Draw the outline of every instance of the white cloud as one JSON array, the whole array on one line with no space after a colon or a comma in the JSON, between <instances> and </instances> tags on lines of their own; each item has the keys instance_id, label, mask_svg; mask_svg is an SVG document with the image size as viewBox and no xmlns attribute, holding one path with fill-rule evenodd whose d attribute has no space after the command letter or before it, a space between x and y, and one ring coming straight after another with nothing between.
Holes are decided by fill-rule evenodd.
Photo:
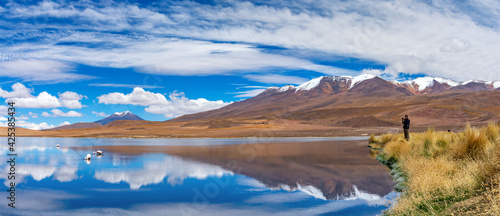
<instances>
[{"instance_id":1,"label":"white cloud","mask_svg":"<svg viewBox=\"0 0 500 216\"><path fill-rule=\"evenodd\" d=\"M203 98L195 99L187 99L183 93L174 92L169 95L169 101L162 94L150 92L140 88L135 88L130 94L125 94L116 92L103 95L97 97L99 103L110 104L125 104L145 106L145 111L156 114L163 114L168 118L176 117L181 115L216 109L224 106L230 104L221 100L214 101L210 101Z\"/></svg>"},{"instance_id":2,"label":"white cloud","mask_svg":"<svg viewBox=\"0 0 500 216\"><path fill-rule=\"evenodd\" d=\"M415 1L377 2L360 0L331 3L331 1L315 1L313 6L304 1L294 1L298 4L305 4L301 7L295 8L293 13L287 6L272 7L247 3L236 3L229 7L217 9L207 6L198 9L197 13L189 14L192 21L202 18L222 21L234 18L235 22L225 22L216 28L202 26L186 33L192 36L225 41L240 41L281 46L289 48L315 50L328 53L370 60L388 65L386 72L393 74L398 72L423 73L462 80L474 78L487 79L500 79L499 66L493 54L500 49L500 33L498 29L476 23L472 20L468 9L462 10L450 2L435 1L431 4ZM498 13L493 12L489 18L499 25ZM484 12L494 10L494 6L481 8ZM311 11L305 5L315 8ZM264 24L254 25L260 22Z\"/></svg>"},{"instance_id":3,"label":"white cloud","mask_svg":"<svg viewBox=\"0 0 500 216\"><path fill-rule=\"evenodd\" d=\"M221 101L223 100L211 101L207 100L203 98L193 99L189 99L185 97L184 93L179 93L175 92L170 94L169 98L170 100L168 104L162 105L152 105L145 108L145 111L156 114L164 114L166 118L170 118L180 116L186 114L201 112L210 110L217 109L230 104L231 103Z\"/></svg>"},{"instance_id":4,"label":"white cloud","mask_svg":"<svg viewBox=\"0 0 500 216\"><path fill-rule=\"evenodd\" d=\"M395 75L399 72L418 73L455 79L459 81L473 79L500 80L500 67L496 55L500 49L500 25L499 2L487 0L460 2L444 0L428 1L369 1L365 0L339 1L320 0L316 1L296 0L252 3L226 0L224 5L199 4L195 2L176 2L157 11L153 8L143 8L133 5L110 3L101 8L89 2L80 3L80 7L76 7L71 3L57 3L49 0L30 7L13 3L7 9L12 17L50 17L70 19L82 24L77 27L88 31L82 32L72 31L73 26L49 23L45 26L64 29L65 34L43 35L47 41L77 42L69 46L54 43L34 44L27 42L6 47L6 52L20 53L20 55L55 60L22 60L40 61L41 68L54 68L58 71L69 71L68 66L60 62L74 62L97 66L124 68L132 67L147 73L191 75L223 74L261 70L268 68L305 69L330 74L347 72L337 68L313 63L307 59L314 59L315 55L338 56L366 60L387 66L384 72ZM261 48L247 44L261 44L287 48L288 52L273 51L265 52ZM105 31L126 31L140 33L141 37L127 37L103 32ZM97 42L111 44L107 46L84 46L78 42ZM193 40L177 39L161 39L166 35L182 38L194 38ZM20 71L33 71L35 67L24 69L22 64L16 63ZM309 53L307 58L299 58L300 53ZM230 43L214 43L206 41L221 41ZM28 78L34 74L22 75ZM22 76L8 74L4 76Z\"/></svg>"},{"instance_id":5,"label":"white cloud","mask_svg":"<svg viewBox=\"0 0 500 216\"><path fill-rule=\"evenodd\" d=\"M59 95L59 99L60 99L63 106L67 108L74 109L79 109L83 107L83 106L80 102L84 96L71 91L67 91Z\"/></svg>"},{"instance_id":6,"label":"white cloud","mask_svg":"<svg viewBox=\"0 0 500 216\"><path fill-rule=\"evenodd\" d=\"M8 109L9 107L2 105L0 105L0 116L7 116L8 114Z\"/></svg>"},{"instance_id":7,"label":"white cloud","mask_svg":"<svg viewBox=\"0 0 500 216\"><path fill-rule=\"evenodd\" d=\"M74 92L68 91L65 92L61 94L59 94L59 98L62 100L80 100L84 97L83 96Z\"/></svg>"},{"instance_id":8,"label":"white cloud","mask_svg":"<svg viewBox=\"0 0 500 216\"><path fill-rule=\"evenodd\" d=\"M30 118L38 118L38 114L36 113L29 112L28 114L32 117Z\"/></svg>"},{"instance_id":9,"label":"white cloud","mask_svg":"<svg viewBox=\"0 0 500 216\"><path fill-rule=\"evenodd\" d=\"M28 120L29 118L23 115L19 115L21 116L16 117L16 120Z\"/></svg>"},{"instance_id":10,"label":"white cloud","mask_svg":"<svg viewBox=\"0 0 500 216\"><path fill-rule=\"evenodd\" d=\"M68 61L102 67L127 68L136 68L140 71L152 74L195 75L230 74L273 68L303 69L331 73L336 70L332 67L316 65L307 60L286 56L262 52L254 46L243 44L219 43L182 39L156 39L145 41L126 41L122 48L107 49L101 48L92 48L69 46L50 46L38 50L34 50L30 47L24 47L24 49L29 49L37 56L44 58L62 59Z\"/></svg>"},{"instance_id":11,"label":"white cloud","mask_svg":"<svg viewBox=\"0 0 500 216\"><path fill-rule=\"evenodd\" d=\"M150 92L136 86L130 94L126 94L116 92L103 95L97 97L98 103L111 104L127 104L144 106L157 105L161 105L168 104L167 100L163 94Z\"/></svg>"},{"instance_id":12,"label":"white cloud","mask_svg":"<svg viewBox=\"0 0 500 216\"><path fill-rule=\"evenodd\" d=\"M50 95L47 91L46 93L45 91L40 93L37 97L25 98L9 98L5 101L9 102L13 101L17 107L34 108L50 108L61 107L62 105L57 97Z\"/></svg>"},{"instance_id":13,"label":"white cloud","mask_svg":"<svg viewBox=\"0 0 500 216\"><path fill-rule=\"evenodd\" d=\"M82 117L82 113L81 113L74 111L70 111L66 112L66 113L58 109L51 109L52 115L46 112L43 112L42 115L44 117Z\"/></svg>"},{"instance_id":14,"label":"white cloud","mask_svg":"<svg viewBox=\"0 0 500 216\"><path fill-rule=\"evenodd\" d=\"M9 92L0 88L0 97L7 98L30 98L34 97L30 94L34 91L33 90L26 87L22 84L20 83L16 83L12 85L12 90L13 91Z\"/></svg>"},{"instance_id":15,"label":"white cloud","mask_svg":"<svg viewBox=\"0 0 500 216\"><path fill-rule=\"evenodd\" d=\"M100 112L92 111L92 114L94 114L99 117L105 117L110 116L104 113L105 112Z\"/></svg>"},{"instance_id":16,"label":"white cloud","mask_svg":"<svg viewBox=\"0 0 500 216\"><path fill-rule=\"evenodd\" d=\"M9 92L0 88L0 97L7 98L6 100L7 102L14 101L16 107L35 108L51 108L64 107L72 109L78 109L83 107L80 101L85 96L69 91L59 94L59 98L52 95L45 91L41 93L36 97L31 94L33 90L25 87L22 83L16 83L11 86L13 90Z\"/></svg>"},{"instance_id":17,"label":"white cloud","mask_svg":"<svg viewBox=\"0 0 500 216\"><path fill-rule=\"evenodd\" d=\"M71 73L69 72L73 70L73 67L65 63L59 61L44 59L12 59L14 60L0 62L0 77L21 78L26 81L58 82L69 82L81 79L89 79L93 77L89 76Z\"/></svg>"},{"instance_id":18,"label":"white cloud","mask_svg":"<svg viewBox=\"0 0 500 216\"><path fill-rule=\"evenodd\" d=\"M68 18L80 19L81 20L87 22L94 28L101 28L106 27L110 30L122 30L131 29L138 30L136 29L149 30L157 26L172 23L166 15L146 9L139 8L139 6L122 4L104 7L97 7L87 4L83 7L81 9L73 7L72 5L50 1L43 1L38 4L27 7L18 8L12 13L17 17L45 17ZM132 25L130 19L132 17L143 25Z\"/></svg>"}]
</instances>

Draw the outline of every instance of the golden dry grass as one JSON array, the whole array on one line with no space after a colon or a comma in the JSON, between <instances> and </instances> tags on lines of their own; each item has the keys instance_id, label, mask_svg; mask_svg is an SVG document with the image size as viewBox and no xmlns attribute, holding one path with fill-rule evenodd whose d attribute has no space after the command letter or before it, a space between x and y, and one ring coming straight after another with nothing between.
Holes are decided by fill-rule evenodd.
<instances>
[{"instance_id":1,"label":"golden dry grass","mask_svg":"<svg viewBox=\"0 0 500 216\"><path fill-rule=\"evenodd\" d=\"M500 190L498 185L500 174L500 125L490 124L486 127L480 128L474 128L468 125L462 133L440 132L430 129L423 133L412 133L410 141L403 140L403 134L387 134L377 138L373 137L369 141L384 148L381 155L387 160L396 161L399 167L407 177L404 190L398 198L396 203L385 214L390 215L428 215L432 214L443 215L500 215Z\"/></svg>"}]
</instances>

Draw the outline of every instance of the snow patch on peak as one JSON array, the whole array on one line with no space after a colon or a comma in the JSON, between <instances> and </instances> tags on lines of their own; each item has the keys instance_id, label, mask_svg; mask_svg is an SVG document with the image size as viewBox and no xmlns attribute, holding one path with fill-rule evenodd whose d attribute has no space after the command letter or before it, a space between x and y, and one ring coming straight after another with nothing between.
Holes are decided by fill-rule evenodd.
<instances>
[{"instance_id":1,"label":"snow patch on peak","mask_svg":"<svg viewBox=\"0 0 500 216\"><path fill-rule=\"evenodd\" d=\"M292 85L287 85L285 86L284 86L278 89L280 90L277 91L281 92L285 92L291 89L295 89L298 88Z\"/></svg>"},{"instance_id":2,"label":"snow patch on peak","mask_svg":"<svg viewBox=\"0 0 500 216\"><path fill-rule=\"evenodd\" d=\"M362 74L354 77L350 76L324 76L316 78L313 79L297 87L296 91L303 91L312 89L318 86L320 83L322 79L329 79L333 81L346 81L351 80L351 84L349 88L353 87L357 84L365 80L371 79L376 77L375 75L367 74Z\"/></svg>"},{"instance_id":3,"label":"snow patch on peak","mask_svg":"<svg viewBox=\"0 0 500 216\"><path fill-rule=\"evenodd\" d=\"M323 76L321 77L315 78L305 83L300 85L297 87L296 91L300 91L309 90L318 86L323 78Z\"/></svg>"},{"instance_id":4,"label":"snow patch on peak","mask_svg":"<svg viewBox=\"0 0 500 216\"><path fill-rule=\"evenodd\" d=\"M114 115L117 115L121 116L132 113L128 111L123 111L125 112L115 112Z\"/></svg>"},{"instance_id":5,"label":"snow patch on peak","mask_svg":"<svg viewBox=\"0 0 500 216\"><path fill-rule=\"evenodd\" d=\"M354 87L357 84L363 81L377 77L375 75L367 74L362 74L360 75L359 75L355 77L351 78L351 83L350 88Z\"/></svg>"},{"instance_id":6,"label":"snow patch on peak","mask_svg":"<svg viewBox=\"0 0 500 216\"><path fill-rule=\"evenodd\" d=\"M408 84L413 87L412 85L418 85L418 90L416 91L422 91L429 87L433 86L434 82L435 81L442 84L446 84L452 87L459 85L459 83L452 80L442 78L428 77L421 77L413 80L402 82Z\"/></svg>"},{"instance_id":7,"label":"snow patch on peak","mask_svg":"<svg viewBox=\"0 0 500 216\"><path fill-rule=\"evenodd\" d=\"M430 77L422 77L411 81L409 81L409 83L418 85L418 91L422 91L429 87L433 85L434 81L434 78Z\"/></svg>"},{"instance_id":8,"label":"snow patch on peak","mask_svg":"<svg viewBox=\"0 0 500 216\"><path fill-rule=\"evenodd\" d=\"M500 88L500 81L488 81L472 80L468 80L470 81L465 81L460 83L460 85L466 85L470 83L480 83L488 85L490 85L495 89Z\"/></svg>"},{"instance_id":9,"label":"snow patch on peak","mask_svg":"<svg viewBox=\"0 0 500 216\"><path fill-rule=\"evenodd\" d=\"M500 88L500 81L490 81L492 82L488 82L488 84L492 85L494 89Z\"/></svg>"},{"instance_id":10,"label":"snow patch on peak","mask_svg":"<svg viewBox=\"0 0 500 216\"><path fill-rule=\"evenodd\" d=\"M484 82L476 80L470 80L466 81L463 82L459 84L463 85L466 85L470 83L484 83Z\"/></svg>"}]
</instances>

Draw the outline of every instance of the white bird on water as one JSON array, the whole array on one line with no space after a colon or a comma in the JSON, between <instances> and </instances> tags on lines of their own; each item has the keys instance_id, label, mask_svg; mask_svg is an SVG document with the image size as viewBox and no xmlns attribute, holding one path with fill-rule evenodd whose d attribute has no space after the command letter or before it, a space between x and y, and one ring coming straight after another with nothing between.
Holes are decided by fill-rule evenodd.
<instances>
[{"instance_id":1,"label":"white bird on water","mask_svg":"<svg viewBox=\"0 0 500 216\"><path fill-rule=\"evenodd\" d=\"M57 143L56 148L59 148L59 144L58 145Z\"/></svg>"},{"instance_id":2,"label":"white bird on water","mask_svg":"<svg viewBox=\"0 0 500 216\"><path fill-rule=\"evenodd\" d=\"M89 154L87 154L84 159L85 160L90 160L91 159L91 155Z\"/></svg>"}]
</instances>

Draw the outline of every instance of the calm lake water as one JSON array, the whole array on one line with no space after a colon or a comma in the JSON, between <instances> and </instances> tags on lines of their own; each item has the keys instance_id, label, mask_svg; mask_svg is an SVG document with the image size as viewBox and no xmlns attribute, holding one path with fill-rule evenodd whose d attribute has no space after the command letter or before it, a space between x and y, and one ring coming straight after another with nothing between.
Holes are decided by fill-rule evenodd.
<instances>
[{"instance_id":1,"label":"calm lake water","mask_svg":"<svg viewBox=\"0 0 500 216\"><path fill-rule=\"evenodd\" d=\"M367 139L366 137L338 138L287 138L209 139L123 139L29 138L17 137L16 180L17 184L15 209L8 207L7 179L9 166L6 162L0 164L2 185L0 215L377 215L387 208L388 201L394 200L393 184L386 169L368 156L364 150L346 148L339 153L330 154L312 149L284 154L271 154L256 158L229 161L226 157L209 157L179 156L160 153L129 153L105 151L102 157L92 157L90 164L83 160L85 155L92 152L91 146L120 145L141 145L156 146L160 145L189 146L232 145L254 143L277 143ZM2 137L0 160L7 161L7 139ZM337 147L331 147L330 151L334 151ZM72 148L85 146L90 148Z\"/></svg>"}]
</instances>

